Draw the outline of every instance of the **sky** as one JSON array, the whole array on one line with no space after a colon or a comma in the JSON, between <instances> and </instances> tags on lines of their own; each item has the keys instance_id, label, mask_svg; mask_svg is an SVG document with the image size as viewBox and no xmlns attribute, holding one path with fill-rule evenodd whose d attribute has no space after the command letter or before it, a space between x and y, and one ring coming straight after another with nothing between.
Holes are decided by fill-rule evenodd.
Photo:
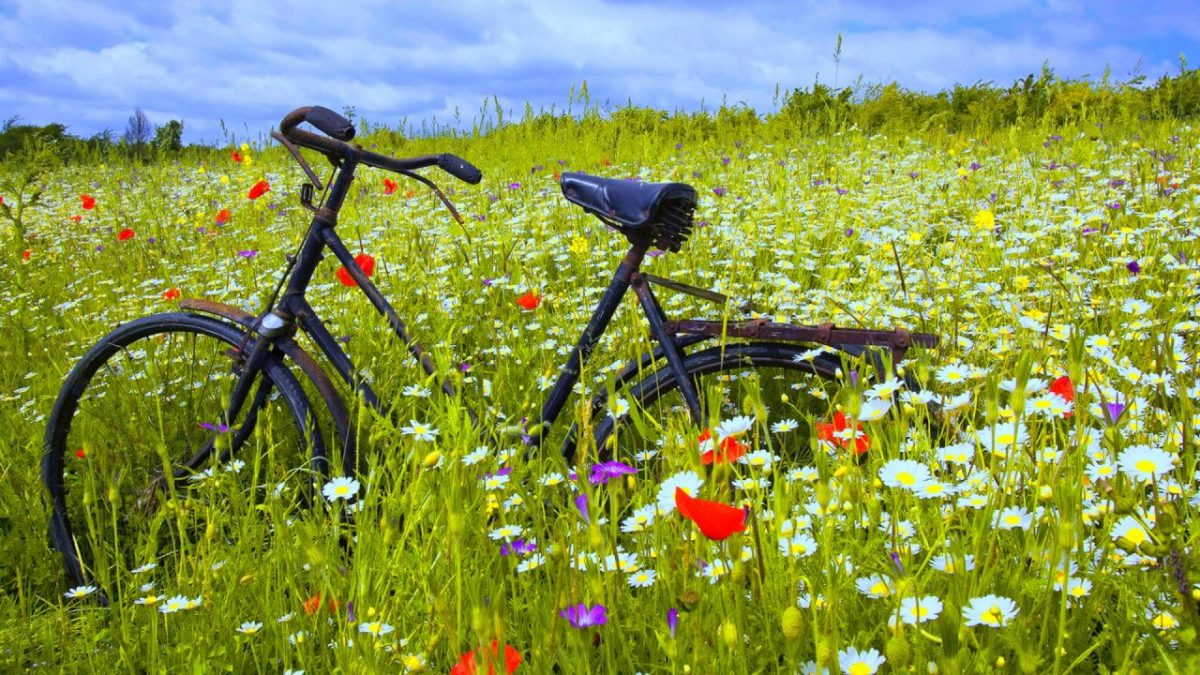
<instances>
[{"instance_id":1,"label":"sky","mask_svg":"<svg viewBox=\"0 0 1200 675\"><path fill-rule=\"evenodd\" d=\"M1181 53L1200 66L1200 3L1193 1L960 0L956 2L865 0L707 2L703 0L431 0L283 0L0 0L0 121L17 117L22 124L66 123L69 133L85 137L109 129L120 136L135 108L141 108L154 126L182 119L185 141L212 143L261 139L291 108L318 104L340 111L350 106L369 123L420 129L421 120L470 127L495 97L508 115L520 117L529 103L535 111L563 111L585 80L592 101L603 109L632 105L688 111L743 103L766 115L778 107L776 95L819 82L831 86L892 83L929 92L983 81L1005 86L1049 65L1058 77L1100 79L1107 69L1118 83L1143 74L1148 81L1179 72ZM839 34L843 38L840 58L834 58Z\"/></svg>"}]
</instances>

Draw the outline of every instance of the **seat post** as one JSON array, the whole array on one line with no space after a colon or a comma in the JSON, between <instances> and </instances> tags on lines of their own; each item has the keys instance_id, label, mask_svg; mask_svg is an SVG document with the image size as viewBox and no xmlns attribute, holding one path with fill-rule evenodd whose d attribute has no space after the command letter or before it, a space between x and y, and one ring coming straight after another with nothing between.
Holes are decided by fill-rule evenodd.
<instances>
[{"instance_id":1,"label":"seat post","mask_svg":"<svg viewBox=\"0 0 1200 675\"><path fill-rule=\"evenodd\" d=\"M629 288L634 274L639 270L650 244L645 241L634 241L633 246L622 260L581 336L577 345L572 351L544 404L539 418L535 424L529 426L532 444L539 444L548 428L557 417L578 380L584 365L605 331Z\"/></svg>"}]
</instances>

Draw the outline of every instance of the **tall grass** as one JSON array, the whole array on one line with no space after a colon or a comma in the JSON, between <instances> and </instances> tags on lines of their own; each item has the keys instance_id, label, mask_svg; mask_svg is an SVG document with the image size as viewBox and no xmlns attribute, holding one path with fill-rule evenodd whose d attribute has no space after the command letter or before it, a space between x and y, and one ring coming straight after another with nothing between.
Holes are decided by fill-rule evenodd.
<instances>
[{"instance_id":1,"label":"tall grass","mask_svg":"<svg viewBox=\"0 0 1200 675\"><path fill-rule=\"evenodd\" d=\"M9 666L90 670L447 670L472 649L482 660L494 641L521 654L521 672L731 672L845 668L871 648L887 659L881 670L1068 672L1195 670L1196 609L1195 348L1198 133L1187 122L1130 117L1003 127L978 134L921 124L882 133L741 120L737 112L665 116L633 110L606 118L537 116L475 136L415 138L376 127L361 142L392 154L455 151L484 169L485 182L451 192L468 223L460 227L415 183L386 196L381 175L365 171L338 224L342 237L378 259L376 279L447 373L456 372L467 402L505 426L532 415L622 252L622 241L559 197L555 176L565 170L693 183L701 194L697 233L681 253L650 259L648 269L756 301L764 315L795 322L919 329L942 334L942 346L903 363L947 409L943 435L930 435L922 407L898 395L886 416L863 424L871 446L861 462L843 447L819 445L811 460L779 456L770 467L699 465L695 429L674 429L653 470L642 461L636 476L595 486L548 450L525 459L521 444L480 449L484 436L464 421L463 402L441 397L369 308L335 282L333 264L323 266L312 299L390 403L396 423L357 412L368 434L354 522L338 517L343 500L292 513L268 499L258 509L214 511L231 536L200 542L182 565L150 570L111 587L112 607L66 598L60 565L45 543L46 505L36 471L46 416L67 370L90 344L118 322L175 306L162 295L171 288L258 311L307 223L296 198L301 174L281 150L256 147L156 162L83 163L54 168L0 270L0 477L2 662ZM621 530L634 510L659 502L659 476L681 471L705 478L700 497L750 506L750 529L722 542L709 541L676 512L660 513L640 532ZM600 388L645 336L633 310L625 307L585 376L585 388ZM823 412L796 420L805 433L840 409L857 417L872 383L846 376ZM895 476L908 459L943 487L941 496L917 495ZM235 503L245 486L229 475L201 487L201 504ZM604 625L576 629L559 612L581 603L608 608ZM749 398L735 412L780 421L791 414L785 401ZM536 542L536 552L501 555L507 527ZM1145 481L1137 460L1149 447L1168 453ZM669 314L712 314L712 308L672 296ZM1048 392L1066 375L1074 401L1069 414ZM906 607L941 605L937 619L908 624ZM437 428L434 440L419 440L402 428L411 419ZM200 604L164 614L164 599L178 594ZM545 298L532 313L514 304L529 289ZM245 194L261 178L272 192L253 202ZM765 486L733 489L733 477L759 477ZM96 207L83 211L80 194L95 196ZM573 504L586 493L590 520Z\"/></svg>"}]
</instances>

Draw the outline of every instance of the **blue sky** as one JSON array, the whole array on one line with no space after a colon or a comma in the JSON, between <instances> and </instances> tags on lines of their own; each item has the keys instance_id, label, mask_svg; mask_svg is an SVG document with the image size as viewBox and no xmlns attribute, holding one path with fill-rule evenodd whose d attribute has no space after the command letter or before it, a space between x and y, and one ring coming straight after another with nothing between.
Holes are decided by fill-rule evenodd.
<instances>
[{"instance_id":1,"label":"blue sky","mask_svg":"<svg viewBox=\"0 0 1200 675\"><path fill-rule=\"evenodd\" d=\"M1200 11L1193 0L1102 2L1063 0L858 1L736 2L611 0L412 2L401 0L299 0L280 2L213 0L0 0L0 118L19 116L23 123L61 122L82 137L109 129L120 135L134 107L141 107L154 124L183 119L188 142L222 141L221 120L240 140L265 134L287 111L299 105L354 106L367 121L394 126L426 120L452 121L456 108L466 126L492 96L519 117L527 101L536 109L565 108L570 90L586 80L593 100L615 106L631 103L671 110L742 102L764 113L773 109L776 86L785 92L812 84L897 83L913 89L932 91L986 80L1005 86L1048 63L1060 77L1100 77L1108 66L1117 82L1139 73L1151 80L1177 72L1181 52L1200 66ZM838 33L843 35L842 59L835 65L833 55Z\"/></svg>"}]
</instances>

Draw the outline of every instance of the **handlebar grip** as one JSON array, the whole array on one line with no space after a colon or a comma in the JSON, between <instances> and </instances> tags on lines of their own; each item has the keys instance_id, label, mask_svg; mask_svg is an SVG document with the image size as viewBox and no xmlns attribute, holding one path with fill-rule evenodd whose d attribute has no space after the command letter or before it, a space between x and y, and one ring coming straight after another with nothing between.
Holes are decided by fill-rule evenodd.
<instances>
[{"instance_id":1,"label":"handlebar grip","mask_svg":"<svg viewBox=\"0 0 1200 675\"><path fill-rule=\"evenodd\" d=\"M482 172L477 168L465 160L452 154L447 153L439 155L437 164L440 168L448 173L465 182L472 184L478 184L482 178Z\"/></svg>"},{"instance_id":2,"label":"handlebar grip","mask_svg":"<svg viewBox=\"0 0 1200 675\"><path fill-rule=\"evenodd\" d=\"M327 108L319 106L312 106L304 117L305 121L332 138L343 141L349 141L354 138L356 131L352 123L341 115Z\"/></svg>"}]
</instances>

